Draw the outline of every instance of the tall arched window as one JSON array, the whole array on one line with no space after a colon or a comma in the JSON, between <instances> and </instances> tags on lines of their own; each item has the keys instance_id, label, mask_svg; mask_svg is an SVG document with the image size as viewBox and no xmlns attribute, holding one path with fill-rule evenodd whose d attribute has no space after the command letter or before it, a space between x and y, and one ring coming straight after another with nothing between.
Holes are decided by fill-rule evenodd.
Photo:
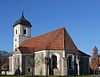
<instances>
[{"instance_id":1,"label":"tall arched window","mask_svg":"<svg viewBox=\"0 0 100 77\"><path fill-rule=\"evenodd\" d=\"M53 54L51 57L51 61L52 69L57 69L57 56Z\"/></svg>"},{"instance_id":2,"label":"tall arched window","mask_svg":"<svg viewBox=\"0 0 100 77\"><path fill-rule=\"evenodd\" d=\"M72 55L69 55L68 58L68 68L70 69L74 68L73 67Z\"/></svg>"}]
</instances>

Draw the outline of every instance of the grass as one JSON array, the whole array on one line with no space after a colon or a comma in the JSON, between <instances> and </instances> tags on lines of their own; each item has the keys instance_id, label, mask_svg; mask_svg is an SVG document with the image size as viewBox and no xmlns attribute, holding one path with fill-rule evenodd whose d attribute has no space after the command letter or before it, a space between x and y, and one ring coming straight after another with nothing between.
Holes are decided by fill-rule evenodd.
<instances>
[{"instance_id":1,"label":"grass","mask_svg":"<svg viewBox=\"0 0 100 77\"><path fill-rule=\"evenodd\" d=\"M80 76L48 76L51 77L92 77L89 75L82 75ZM1 77L32 77L30 76L19 76L10 75L6 76L0 76ZM46 77L44 76L34 76L37 77Z\"/></svg>"},{"instance_id":2,"label":"grass","mask_svg":"<svg viewBox=\"0 0 100 77\"><path fill-rule=\"evenodd\" d=\"M7 75L9 76L0 76L1 77L25 77L23 76L13 76Z\"/></svg>"},{"instance_id":3,"label":"grass","mask_svg":"<svg viewBox=\"0 0 100 77\"><path fill-rule=\"evenodd\" d=\"M91 75L83 75L81 76L74 76L77 77L91 77Z\"/></svg>"}]
</instances>

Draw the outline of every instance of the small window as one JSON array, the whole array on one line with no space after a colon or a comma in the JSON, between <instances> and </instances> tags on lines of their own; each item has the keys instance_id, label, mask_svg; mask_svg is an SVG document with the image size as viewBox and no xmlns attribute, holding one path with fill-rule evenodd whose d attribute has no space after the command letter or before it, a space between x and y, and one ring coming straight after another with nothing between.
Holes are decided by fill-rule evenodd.
<instances>
[{"instance_id":1,"label":"small window","mask_svg":"<svg viewBox=\"0 0 100 77\"><path fill-rule=\"evenodd\" d=\"M27 69L28 72L31 72L31 68L29 66Z\"/></svg>"},{"instance_id":2,"label":"small window","mask_svg":"<svg viewBox=\"0 0 100 77\"><path fill-rule=\"evenodd\" d=\"M14 40L17 41L17 39Z\"/></svg>"},{"instance_id":3,"label":"small window","mask_svg":"<svg viewBox=\"0 0 100 77\"><path fill-rule=\"evenodd\" d=\"M16 33L17 35L17 31L16 29Z\"/></svg>"},{"instance_id":4,"label":"small window","mask_svg":"<svg viewBox=\"0 0 100 77\"><path fill-rule=\"evenodd\" d=\"M26 29L24 29L24 34L26 34Z\"/></svg>"},{"instance_id":5,"label":"small window","mask_svg":"<svg viewBox=\"0 0 100 77\"><path fill-rule=\"evenodd\" d=\"M15 51L17 51L17 48L15 46Z\"/></svg>"}]
</instances>

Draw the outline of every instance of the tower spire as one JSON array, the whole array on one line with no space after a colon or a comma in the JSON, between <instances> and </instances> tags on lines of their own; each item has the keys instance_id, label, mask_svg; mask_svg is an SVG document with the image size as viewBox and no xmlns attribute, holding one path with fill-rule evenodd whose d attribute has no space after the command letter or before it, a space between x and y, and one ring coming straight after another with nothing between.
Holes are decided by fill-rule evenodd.
<instances>
[{"instance_id":1,"label":"tower spire","mask_svg":"<svg viewBox=\"0 0 100 77\"><path fill-rule=\"evenodd\" d=\"M22 7L21 12L23 18L24 16L24 1L22 0Z\"/></svg>"}]
</instances>

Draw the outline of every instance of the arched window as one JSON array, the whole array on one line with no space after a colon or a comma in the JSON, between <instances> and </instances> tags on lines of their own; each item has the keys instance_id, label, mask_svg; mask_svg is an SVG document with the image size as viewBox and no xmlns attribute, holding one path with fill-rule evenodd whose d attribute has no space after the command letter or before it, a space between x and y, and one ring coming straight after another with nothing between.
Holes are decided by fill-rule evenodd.
<instances>
[{"instance_id":1,"label":"arched window","mask_svg":"<svg viewBox=\"0 0 100 77\"><path fill-rule=\"evenodd\" d=\"M57 56L53 54L51 57L51 61L52 69L57 69Z\"/></svg>"},{"instance_id":2,"label":"arched window","mask_svg":"<svg viewBox=\"0 0 100 77\"><path fill-rule=\"evenodd\" d=\"M72 55L68 56L68 69L72 69L73 67Z\"/></svg>"}]
</instances>

